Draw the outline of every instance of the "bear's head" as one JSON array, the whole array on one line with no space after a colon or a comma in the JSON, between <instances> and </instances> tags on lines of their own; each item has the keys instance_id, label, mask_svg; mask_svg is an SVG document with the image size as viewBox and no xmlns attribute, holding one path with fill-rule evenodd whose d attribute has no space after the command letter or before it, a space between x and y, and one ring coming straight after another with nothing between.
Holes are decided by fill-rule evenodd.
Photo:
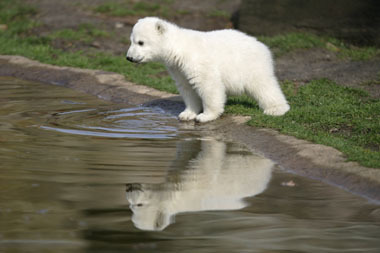
<instances>
[{"instance_id":1,"label":"bear's head","mask_svg":"<svg viewBox=\"0 0 380 253\"><path fill-rule=\"evenodd\" d=\"M132 221L136 227L142 230L160 231L164 229L173 222L173 213L170 212L168 203L170 203L170 193L161 190L155 189L155 185L144 184L136 183L126 184L126 198L130 204L130 208L133 213L132 217Z\"/></svg>"},{"instance_id":2,"label":"bear's head","mask_svg":"<svg viewBox=\"0 0 380 253\"><path fill-rule=\"evenodd\" d=\"M127 60L136 63L140 63L159 60L160 54L162 50L163 42L167 28L168 28L168 23L165 21L155 17L147 17L139 20L134 26L130 38L131 44L126 56Z\"/></svg>"}]
</instances>

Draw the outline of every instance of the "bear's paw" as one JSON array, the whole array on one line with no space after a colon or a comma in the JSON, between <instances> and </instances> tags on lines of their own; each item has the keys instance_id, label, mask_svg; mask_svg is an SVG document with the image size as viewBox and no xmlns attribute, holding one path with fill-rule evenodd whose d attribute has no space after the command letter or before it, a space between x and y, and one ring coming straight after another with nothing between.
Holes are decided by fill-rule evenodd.
<instances>
[{"instance_id":1,"label":"bear's paw","mask_svg":"<svg viewBox=\"0 0 380 253\"><path fill-rule=\"evenodd\" d=\"M179 114L178 118L182 121L187 121L194 120L196 118L197 114L194 112L190 110L187 110L183 111L183 112Z\"/></svg>"},{"instance_id":2,"label":"bear's paw","mask_svg":"<svg viewBox=\"0 0 380 253\"><path fill-rule=\"evenodd\" d=\"M217 116L219 115L209 114L202 113L198 115L197 115L195 119L198 122L202 123L214 120L219 117Z\"/></svg>"},{"instance_id":3,"label":"bear's paw","mask_svg":"<svg viewBox=\"0 0 380 253\"><path fill-rule=\"evenodd\" d=\"M290 108L291 107L287 104L283 104L285 105L279 105L268 108L267 107L264 111L264 114L274 116L281 116L285 114Z\"/></svg>"}]
</instances>

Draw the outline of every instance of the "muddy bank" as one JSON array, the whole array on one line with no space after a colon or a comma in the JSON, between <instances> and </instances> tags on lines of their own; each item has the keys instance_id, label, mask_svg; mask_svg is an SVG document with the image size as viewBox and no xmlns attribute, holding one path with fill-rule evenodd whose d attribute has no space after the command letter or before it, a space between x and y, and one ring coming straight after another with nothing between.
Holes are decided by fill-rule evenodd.
<instances>
[{"instance_id":1,"label":"muddy bank","mask_svg":"<svg viewBox=\"0 0 380 253\"><path fill-rule=\"evenodd\" d=\"M333 148L308 142L279 134L275 131L266 129L255 129L244 124L248 118L228 115L224 115L221 119L207 124L184 123L178 122L180 128L193 129L203 135L212 135L224 140L243 143L253 151L273 160L282 168L288 171L311 178L318 179L330 184L336 185L375 201L380 201L380 170L363 167L354 162L346 162L343 154ZM0 56L0 76L9 76L67 87L96 96L100 98L118 103L124 103L132 105L157 106L174 115L178 114L184 107L180 97L176 95L170 94L128 82L121 75L97 70L89 70L66 67L60 67L44 64L18 56Z\"/></svg>"}]
</instances>

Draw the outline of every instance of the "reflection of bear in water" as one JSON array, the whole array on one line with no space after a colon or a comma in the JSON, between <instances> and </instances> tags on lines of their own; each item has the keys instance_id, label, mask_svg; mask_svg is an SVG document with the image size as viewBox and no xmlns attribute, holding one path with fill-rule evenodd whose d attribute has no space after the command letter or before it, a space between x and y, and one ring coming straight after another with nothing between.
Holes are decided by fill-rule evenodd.
<instances>
[{"instance_id":1,"label":"reflection of bear in water","mask_svg":"<svg viewBox=\"0 0 380 253\"><path fill-rule=\"evenodd\" d=\"M178 150L177 160L174 163L186 162L185 170L174 170L169 172L166 182L159 184L127 184L127 192L126 196L133 214L132 219L136 227L145 230L162 230L170 224L176 213L189 212L208 210L231 210L244 208L246 205L242 198L256 195L262 192L265 188L270 179L273 163L267 159L250 153L246 151L236 150L228 151L225 143L212 140L206 140L201 142L201 151L194 159L186 160L182 156L187 154L181 151L182 147Z\"/></svg>"}]
</instances>

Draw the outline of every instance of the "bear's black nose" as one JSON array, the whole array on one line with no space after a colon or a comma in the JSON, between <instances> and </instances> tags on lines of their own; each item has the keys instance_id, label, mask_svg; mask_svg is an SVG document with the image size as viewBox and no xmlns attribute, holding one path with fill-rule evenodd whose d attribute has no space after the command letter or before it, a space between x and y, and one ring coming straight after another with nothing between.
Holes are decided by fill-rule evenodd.
<instances>
[{"instance_id":1,"label":"bear's black nose","mask_svg":"<svg viewBox=\"0 0 380 253\"><path fill-rule=\"evenodd\" d=\"M126 56L126 59L131 62L135 62L134 61L133 57Z\"/></svg>"},{"instance_id":2,"label":"bear's black nose","mask_svg":"<svg viewBox=\"0 0 380 253\"><path fill-rule=\"evenodd\" d=\"M126 184L126 192L141 191L143 191L142 186L140 183L128 183L130 184Z\"/></svg>"}]
</instances>

